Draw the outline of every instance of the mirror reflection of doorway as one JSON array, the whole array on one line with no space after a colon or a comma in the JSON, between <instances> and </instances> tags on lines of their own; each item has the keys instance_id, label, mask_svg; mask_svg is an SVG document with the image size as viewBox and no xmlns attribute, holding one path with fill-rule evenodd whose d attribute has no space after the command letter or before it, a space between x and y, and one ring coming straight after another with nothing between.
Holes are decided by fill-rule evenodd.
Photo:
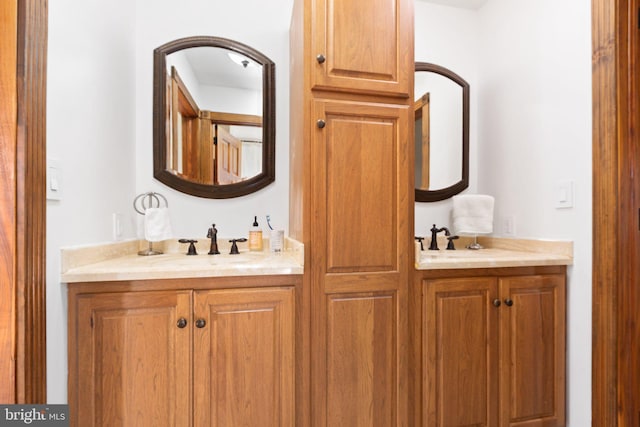
<instances>
[{"instance_id":1,"label":"mirror reflection of doorway","mask_svg":"<svg viewBox=\"0 0 640 427\"><path fill-rule=\"evenodd\" d=\"M167 169L184 180L209 185L224 185L237 183L256 176L262 172L262 117L254 115L208 111L201 108L180 76L176 69L172 67L167 87L168 97L167 117L166 122L169 130L167 144Z\"/></svg>"},{"instance_id":2,"label":"mirror reflection of doorway","mask_svg":"<svg viewBox=\"0 0 640 427\"><path fill-rule=\"evenodd\" d=\"M242 141L230 133L227 126L221 125L215 125L217 146L216 151L217 160L216 158L217 179L216 184L221 185L238 182L242 179L241 175L242 153Z\"/></svg>"},{"instance_id":3,"label":"mirror reflection of doorway","mask_svg":"<svg viewBox=\"0 0 640 427\"><path fill-rule=\"evenodd\" d=\"M415 180L416 188L423 190L428 190L429 186L430 166L429 168L430 154L430 94L427 92L414 102L415 128L415 156L416 160L415 169Z\"/></svg>"}]
</instances>

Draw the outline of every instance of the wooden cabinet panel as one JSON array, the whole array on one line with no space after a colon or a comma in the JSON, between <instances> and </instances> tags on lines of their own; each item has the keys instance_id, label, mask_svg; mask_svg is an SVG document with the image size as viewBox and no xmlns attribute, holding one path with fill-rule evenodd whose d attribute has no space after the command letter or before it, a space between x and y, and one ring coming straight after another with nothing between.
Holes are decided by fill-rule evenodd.
<instances>
[{"instance_id":1,"label":"wooden cabinet panel","mask_svg":"<svg viewBox=\"0 0 640 427\"><path fill-rule=\"evenodd\" d=\"M564 277L559 275L509 277L500 279L500 292L505 301L513 301L511 306L505 305L501 319L501 399L502 405L501 426L557 426L564 425L565 373L565 308Z\"/></svg>"},{"instance_id":2,"label":"wooden cabinet panel","mask_svg":"<svg viewBox=\"0 0 640 427\"><path fill-rule=\"evenodd\" d=\"M404 147L408 133L407 123L409 110L406 106L393 106L351 102L327 101L316 101L314 105L314 115L325 123L324 128L317 127L313 141L314 162L311 175L317 189L316 208L319 216L313 237L318 243L318 248L327 248L323 265L326 273L375 272L391 272L399 270L399 247L404 248L406 234L401 232L406 228L407 201L405 188L408 184L406 169L408 158Z\"/></svg>"},{"instance_id":3,"label":"wooden cabinet panel","mask_svg":"<svg viewBox=\"0 0 640 427\"><path fill-rule=\"evenodd\" d=\"M404 67L413 61L413 2L409 0L316 0L313 18L312 54L315 59L319 54L325 58L324 62L315 61L311 64L313 69L313 88L318 88L343 91L388 94L406 97L410 96L410 80L409 73Z\"/></svg>"},{"instance_id":4,"label":"wooden cabinet panel","mask_svg":"<svg viewBox=\"0 0 640 427\"><path fill-rule=\"evenodd\" d=\"M176 321L180 318L190 319L192 294L188 291L172 292L150 292L83 295L77 298L77 337L70 337L71 341L78 343L75 368L77 383L69 385L75 388L76 401L70 401L72 415L77 414L71 425L112 427L121 426L146 426L153 427L161 425L190 426L190 391L191 365L190 361L191 333L189 328L179 328Z\"/></svg>"},{"instance_id":5,"label":"wooden cabinet panel","mask_svg":"<svg viewBox=\"0 0 640 427\"><path fill-rule=\"evenodd\" d=\"M294 290L290 288L284 289L221 290L196 292L195 301L194 362L194 426L294 426ZM199 327L198 321L205 321L204 327Z\"/></svg>"},{"instance_id":6,"label":"wooden cabinet panel","mask_svg":"<svg viewBox=\"0 0 640 427\"><path fill-rule=\"evenodd\" d=\"M327 329L326 404L326 422L321 425L334 426L374 426L387 427L396 425L398 391L397 387L398 369L397 324L398 308L396 298L391 294L380 294L376 295L355 295L347 296L333 295L328 297Z\"/></svg>"},{"instance_id":7,"label":"wooden cabinet panel","mask_svg":"<svg viewBox=\"0 0 640 427\"><path fill-rule=\"evenodd\" d=\"M427 282L423 298L423 348L424 386L423 403L424 411L423 426L496 426L498 411L498 375L497 340L498 308L491 302L497 298L497 287L495 278L467 278L463 279L442 279Z\"/></svg>"}]
</instances>

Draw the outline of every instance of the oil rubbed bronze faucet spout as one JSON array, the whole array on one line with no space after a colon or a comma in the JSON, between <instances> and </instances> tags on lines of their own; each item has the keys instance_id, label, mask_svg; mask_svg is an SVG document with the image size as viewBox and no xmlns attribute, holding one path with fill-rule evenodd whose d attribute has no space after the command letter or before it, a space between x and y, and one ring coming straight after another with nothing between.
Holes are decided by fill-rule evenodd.
<instances>
[{"instance_id":1,"label":"oil rubbed bronze faucet spout","mask_svg":"<svg viewBox=\"0 0 640 427\"><path fill-rule=\"evenodd\" d=\"M439 250L437 243L437 235L438 233L443 231L445 232L445 236L449 236L451 235L449 229L446 227L437 228L435 224L433 224L433 226L430 231L431 231L431 241L430 245L429 250Z\"/></svg>"}]
</instances>

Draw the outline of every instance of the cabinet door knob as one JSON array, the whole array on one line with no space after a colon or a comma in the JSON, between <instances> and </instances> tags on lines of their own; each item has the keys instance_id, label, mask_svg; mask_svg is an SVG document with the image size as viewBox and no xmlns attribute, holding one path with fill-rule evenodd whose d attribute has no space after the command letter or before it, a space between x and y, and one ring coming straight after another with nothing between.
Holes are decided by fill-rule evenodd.
<instances>
[{"instance_id":1,"label":"cabinet door knob","mask_svg":"<svg viewBox=\"0 0 640 427\"><path fill-rule=\"evenodd\" d=\"M196 327L199 328L204 328L206 324L206 321L203 319L197 319L195 323Z\"/></svg>"},{"instance_id":2,"label":"cabinet door knob","mask_svg":"<svg viewBox=\"0 0 640 427\"><path fill-rule=\"evenodd\" d=\"M321 129L325 127L326 126L326 122L324 120L320 119L318 120L317 121L317 127Z\"/></svg>"},{"instance_id":3,"label":"cabinet door knob","mask_svg":"<svg viewBox=\"0 0 640 427\"><path fill-rule=\"evenodd\" d=\"M501 303L502 302L498 299L494 299L493 301L493 305L496 307L500 307Z\"/></svg>"},{"instance_id":4,"label":"cabinet door knob","mask_svg":"<svg viewBox=\"0 0 640 427\"><path fill-rule=\"evenodd\" d=\"M182 329L183 327L184 329L187 325L187 320L185 318L181 317L177 322L177 327Z\"/></svg>"},{"instance_id":5,"label":"cabinet door knob","mask_svg":"<svg viewBox=\"0 0 640 427\"><path fill-rule=\"evenodd\" d=\"M513 300L509 298L506 298L508 299L504 299L506 300L504 301L507 306L511 307L513 304Z\"/></svg>"},{"instance_id":6,"label":"cabinet door knob","mask_svg":"<svg viewBox=\"0 0 640 427\"><path fill-rule=\"evenodd\" d=\"M316 57L318 63L320 64L324 63L326 59L324 55L322 54L318 54Z\"/></svg>"}]
</instances>

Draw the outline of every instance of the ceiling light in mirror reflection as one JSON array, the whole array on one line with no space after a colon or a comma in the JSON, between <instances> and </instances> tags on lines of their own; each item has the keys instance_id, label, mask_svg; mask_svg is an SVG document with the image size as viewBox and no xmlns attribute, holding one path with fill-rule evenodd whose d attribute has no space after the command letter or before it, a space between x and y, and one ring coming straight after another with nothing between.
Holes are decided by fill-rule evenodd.
<instances>
[{"instance_id":1,"label":"ceiling light in mirror reflection","mask_svg":"<svg viewBox=\"0 0 640 427\"><path fill-rule=\"evenodd\" d=\"M249 68L250 70L257 67L261 67L259 65L252 61L248 58L242 55L237 54L232 52L228 52L228 55L231 61L236 64L246 69Z\"/></svg>"},{"instance_id":2,"label":"ceiling light in mirror reflection","mask_svg":"<svg viewBox=\"0 0 640 427\"><path fill-rule=\"evenodd\" d=\"M171 76L171 67L175 67L200 108L206 110L241 114L262 115L262 67L244 56L221 48L209 47L195 47L174 52L166 57L167 71ZM238 66L243 61L249 61L249 67Z\"/></svg>"}]
</instances>

